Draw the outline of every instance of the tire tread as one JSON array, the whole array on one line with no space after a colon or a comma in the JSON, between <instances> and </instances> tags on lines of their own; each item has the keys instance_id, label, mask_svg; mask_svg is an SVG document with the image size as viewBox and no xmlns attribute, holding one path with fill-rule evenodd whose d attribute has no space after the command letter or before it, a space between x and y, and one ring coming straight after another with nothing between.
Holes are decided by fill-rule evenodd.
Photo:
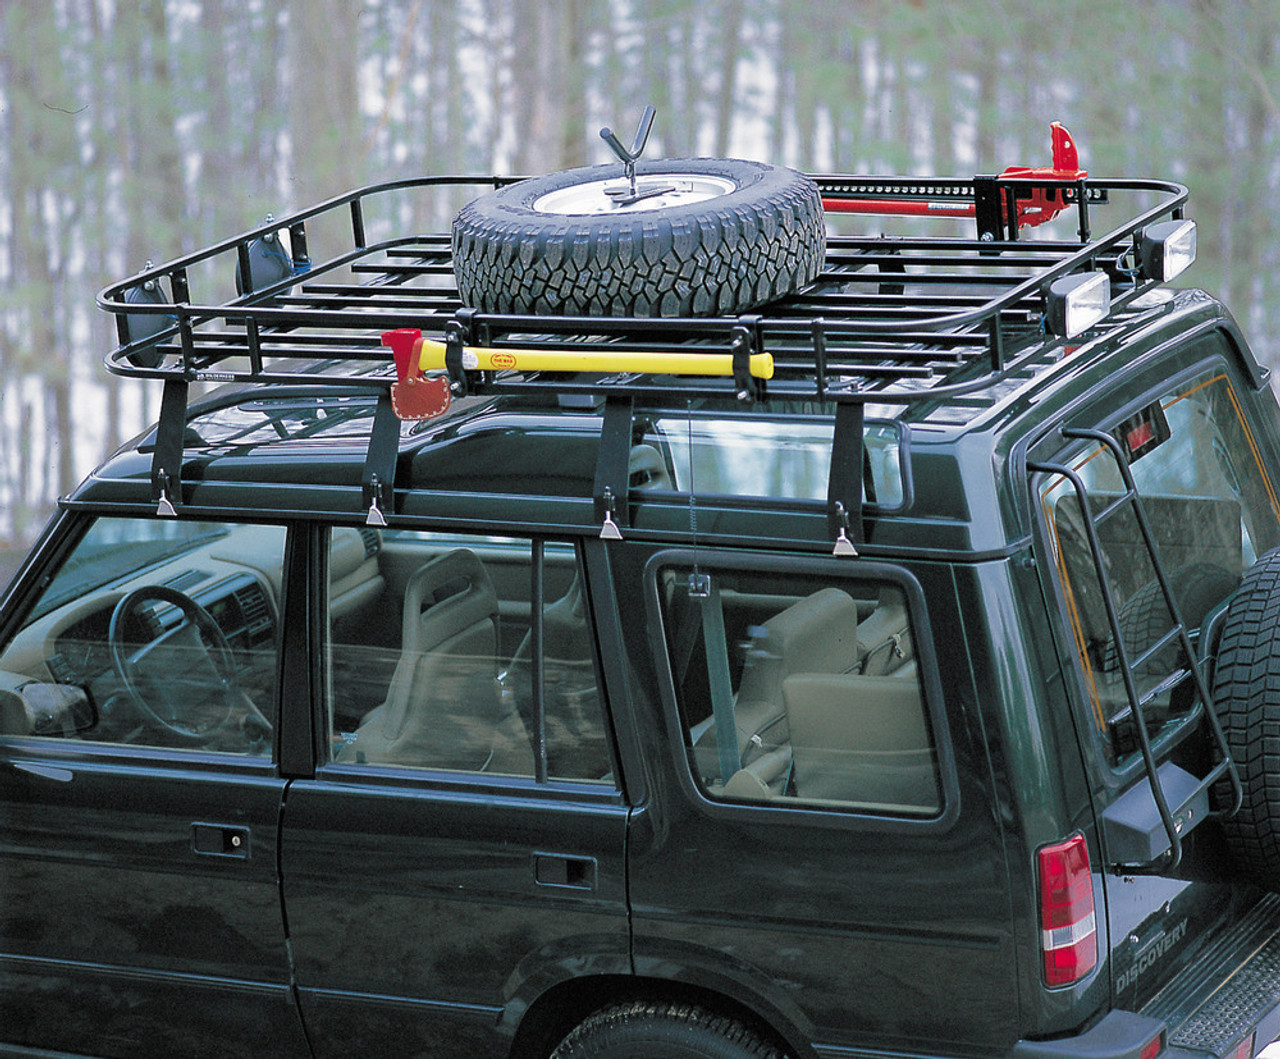
<instances>
[{"instance_id":1,"label":"tire tread","mask_svg":"<svg viewBox=\"0 0 1280 1059\"><path fill-rule=\"evenodd\" d=\"M738 1019L709 1011L699 1005L660 1000L634 1000L601 1009L587 1018L571 1032L552 1053L551 1059L668 1059L696 1059L785 1059L784 1054Z\"/></svg>"},{"instance_id":2,"label":"tire tread","mask_svg":"<svg viewBox=\"0 0 1280 1059\"><path fill-rule=\"evenodd\" d=\"M1217 655L1213 697L1230 752L1238 768L1245 798L1237 815L1225 819L1224 826L1233 853L1246 871L1267 888L1280 891L1280 548L1261 557L1246 574L1226 616Z\"/></svg>"}]
</instances>

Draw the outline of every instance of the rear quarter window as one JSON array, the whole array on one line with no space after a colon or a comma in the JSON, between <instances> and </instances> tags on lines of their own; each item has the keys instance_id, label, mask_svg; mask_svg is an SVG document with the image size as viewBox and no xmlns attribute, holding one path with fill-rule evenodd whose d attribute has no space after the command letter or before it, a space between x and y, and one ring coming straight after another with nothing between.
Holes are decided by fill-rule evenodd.
<instances>
[{"instance_id":1,"label":"rear quarter window","mask_svg":"<svg viewBox=\"0 0 1280 1059\"><path fill-rule=\"evenodd\" d=\"M711 801L783 808L800 807L913 819L934 819L943 813L944 791L935 727L926 700L917 645L915 609L903 585L888 579L828 576L796 570L745 569L676 560L651 564L651 591L656 595L685 759L696 788Z\"/></svg>"}]
</instances>

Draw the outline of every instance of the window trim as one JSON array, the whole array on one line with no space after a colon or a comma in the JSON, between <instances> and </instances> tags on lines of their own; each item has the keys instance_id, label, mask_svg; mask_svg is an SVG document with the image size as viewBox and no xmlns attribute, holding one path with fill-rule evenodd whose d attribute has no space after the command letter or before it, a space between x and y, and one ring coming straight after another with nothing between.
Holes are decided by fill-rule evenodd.
<instances>
[{"instance_id":1,"label":"window trim","mask_svg":"<svg viewBox=\"0 0 1280 1059\"><path fill-rule=\"evenodd\" d=\"M754 552L732 552L711 548L658 550L645 562L643 584L646 612L646 633L657 674L671 763L685 799L710 818L736 824L785 824L790 822L857 831L929 833L947 831L960 817L960 789L954 749L923 589L912 573L902 566L874 561L805 557ZM775 801L755 803L718 800L707 795L692 773L685 743L686 736L669 656L657 575L660 568L671 566L692 567L695 563L700 570L712 572L719 570L818 576L833 582L861 581L891 585L902 592L911 623L914 648L919 666L920 688L937 755L941 810L938 815L924 818L875 814L855 809L829 808L812 803Z\"/></svg>"}]
</instances>

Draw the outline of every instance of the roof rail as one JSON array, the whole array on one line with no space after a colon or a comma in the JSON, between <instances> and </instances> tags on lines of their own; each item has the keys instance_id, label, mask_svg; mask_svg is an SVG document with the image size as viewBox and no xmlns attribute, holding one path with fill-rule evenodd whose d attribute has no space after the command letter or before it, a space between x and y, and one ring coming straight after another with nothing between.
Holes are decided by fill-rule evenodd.
<instances>
[{"instance_id":1,"label":"roof rail","mask_svg":"<svg viewBox=\"0 0 1280 1059\"><path fill-rule=\"evenodd\" d=\"M817 176L825 204L876 201L910 207L952 201L974 209L989 197L1016 204L1019 196L1059 196L1077 212L1081 241L864 236L832 236L819 282L750 316L653 319L482 314L466 311L451 284L451 258L448 234L399 236L367 244L359 220L367 201L444 184L473 185L478 181L435 178L370 186L112 284L98 295L98 305L117 319L119 344L106 357L106 367L115 374L144 378L314 384L317 375L302 366L321 358L330 362L325 378L336 385L371 386L370 369L391 364L380 333L407 325L444 335L456 326L476 345L496 347L622 352L701 348L710 353L727 353L743 327L775 361L776 387L789 394L895 403L920 398L919 384L896 390L894 383L928 377L943 393L952 392L956 366L985 360L985 374L997 376L1007 369L1004 338L1030 329L1041 332L1052 282L1075 273L1101 271L1117 289L1111 305L1117 307L1159 284L1121 262L1146 227L1164 219L1180 220L1188 191L1181 185L1156 180L1062 181L998 177L973 180L867 179ZM188 278L193 267L227 257L225 272L252 275L254 254L286 232L294 252L281 251L288 271L271 282L226 300L199 300ZM322 262L305 258L306 224L317 216L347 209L352 215L351 244ZM1117 191L1154 194L1158 201L1100 236L1089 237L1090 210ZM355 275L351 282L329 282L340 270ZM982 379L969 379L963 389L981 388ZM906 295L906 282L923 293Z\"/></svg>"}]
</instances>

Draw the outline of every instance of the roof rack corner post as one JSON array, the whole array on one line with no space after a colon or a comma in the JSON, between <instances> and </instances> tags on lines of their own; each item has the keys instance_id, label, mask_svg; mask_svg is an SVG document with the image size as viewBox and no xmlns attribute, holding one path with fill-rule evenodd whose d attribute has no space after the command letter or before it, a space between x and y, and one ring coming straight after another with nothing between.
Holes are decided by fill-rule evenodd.
<instances>
[{"instance_id":1,"label":"roof rack corner post","mask_svg":"<svg viewBox=\"0 0 1280 1059\"><path fill-rule=\"evenodd\" d=\"M170 273L169 277L173 301L177 305L187 304L190 300L190 289L186 268L179 268Z\"/></svg>"},{"instance_id":2,"label":"roof rack corner post","mask_svg":"<svg viewBox=\"0 0 1280 1059\"><path fill-rule=\"evenodd\" d=\"M131 344L132 340L130 332L128 316L122 312L112 310L117 338L118 347L122 348ZM123 304L127 303L124 291L117 297L110 300ZM114 362L116 358L113 354L110 358L110 362Z\"/></svg>"},{"instance_id":3,"label":"roof rack corner post","mask_svg":"<svg viewBox=\"0 0 1280 1059\"><path fill-rule=\"evenodd\" d=\"M979 241L984 243L1002 241L1005 237L1005 231L1000 183L997 177L977 175L973 179L973 188L975 208L975 219Z\"/></svg>"},{"instance_id":4,"label":"roof rack corner post","mask_svg":"<svg viewBox=\"0 0 1280 1059\"><path fill-rule=\"evenodd\" d=\"M860 399L838 402L836 409L827 499L829 535L834 543L833 555L857 556L857 546L864 542L863 514L864 476L866 469L864 458L864 405Z\"/></svg>"},{"instance_id":5,"label":"roof rack corner post","mask_svg":"<svg viewBox=\"0 0 1280 1059\"><path fill-rule=\"evenodd\" d=\"M738 317L738 321L732 329L731 338L732 367L735 395L740 402L746 403L764 397L764 382L752 376L750 368L751 356L761 350L761 330L763 318L758 315L744 315Z\"/></svg>"},{"instance_id":6,"label":"roof rack corner post","mask_svg":"<svg viewBox=\"0 0 1280 1059\"><path fill-rule=\"evenodd\" d=\"M362 477L362 504L366 510L366 525L381 528L387 526L386 515L394 512L394 498L396 471L398 462L400 433L400 420L394 411L389 387L379 391Z\"/></svg>"},{"instance_id":7,"label":"roof rack corner post","mask_svg":"<svg viewBox=\"0 0 1280 1059\"><path fill-rule=\"evenodd\" d=\"M310 271L311 263L308 248L305 221L299 218L288 225L290 240L290 252L293 259L295 275Z\"/></svg>"},{"instance_id":8,"label":"roof rack corner post","mask_svg":"<svg viewBox=\"0 0 1280 1059\"><path fill-rule=\"evenodd\" d=\"M237 266L237 292L249 294L253 292L253 281L252 262L250 254L250 247L252 240L245 238L239 238L236 246ZM241 283L243 283L243 291L241 291Z\"/></svg>"},{"instance_id":9,"label":"roof rack corner post","mask_svg":"<svg viewBox=\"0 0 1280 1059\"><path fill-rule=\"evenodd\" d=\"M616 540L622 538L622 529L629 526L629 503L630 457L632 441L633 401L631 395L611 394L606 397L593 493L595 516L601 527L600 538Z\"/></svg>"},{"instance_id":10,"label":"roof rack corner post","mask_svg":"<svg viewBox=\"0 0 1280 1059\"><path fill-rule=\"evenodd\" d=\"M164 380L159 418L157 423L151 470L151 498L156 504L156 515L164 517L176 517L183 502L181 476L183 457L183 443L188 403L189 383L185 377L169 377Z\"/></svg>"},{"instance_id":11,"label":"roof rack corner post","mask_svg":"<svg viewBox=\"0 0 1280 1059\"><path fill-rule=\"evenodd\" d=\"M363 196L357 193L349 201L353 247L359 250L365 249L367 245L363 207Z\"/></svg>"}]
</instances>

